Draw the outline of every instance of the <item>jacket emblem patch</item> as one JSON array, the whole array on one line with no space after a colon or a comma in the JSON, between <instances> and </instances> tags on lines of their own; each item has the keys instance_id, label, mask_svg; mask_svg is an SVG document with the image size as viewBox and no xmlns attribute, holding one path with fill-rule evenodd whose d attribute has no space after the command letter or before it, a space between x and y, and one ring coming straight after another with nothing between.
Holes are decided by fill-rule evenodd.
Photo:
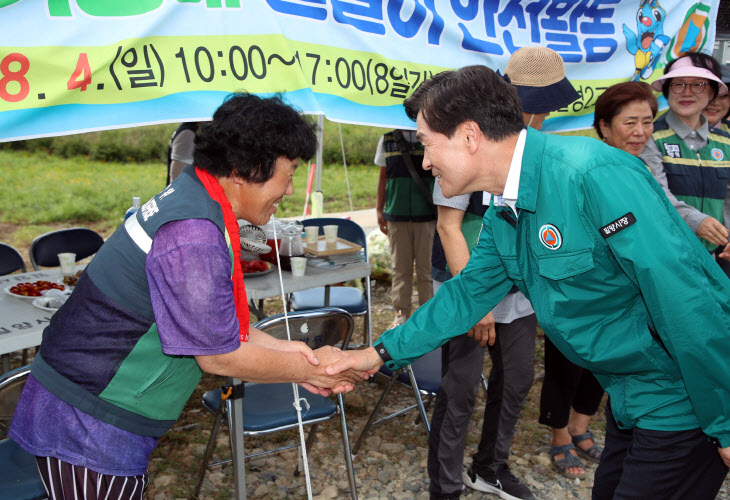
<instances>
[{"instance_id":1,"label":"jacket emblem patch","mask_svg":"<svg viewBox=\"0 0 730 500\"><path fill-rule=\"evenodd\" d=\"M559 249L562 245L562 236L560 232L554 225L550 224L545 224L540 228L539 233L539 238L541 243L547 248L551 250L555 250Z\"/></svg>"},{"instance_id":2,"label":"jacket emblem patch","mask_svg":"<svg viewBox=\"0 0 730 500\"><path fill-rule=\"evenodd\" d=\"M666 143L664 144L665 154L668 156L672 158L681 158L680 146L677 144L670 144Z\"/></svg>"},{"instance_id":3,"label":"jacket emblem patch","mask_svg":"<svg viewBox=\"0 0 730 500\"><path fill-rule=\"evenodd\" d=\"M609 237L631 225L635 223L637 218L630 212L608 224L600 229L600 231L604 239Z\"/></svg>"},{"instance_id":4,"label":"jacket emblem patch","mask_svg":"<svg viewBox=\"0 0 730 500\"><path fill-rule=\"evenodd\" d=\"M724 154L722 150L718 148L714 148L710 151L712 156L715 160L720 161L724 159Z\"/></svg>"}]
</instances>

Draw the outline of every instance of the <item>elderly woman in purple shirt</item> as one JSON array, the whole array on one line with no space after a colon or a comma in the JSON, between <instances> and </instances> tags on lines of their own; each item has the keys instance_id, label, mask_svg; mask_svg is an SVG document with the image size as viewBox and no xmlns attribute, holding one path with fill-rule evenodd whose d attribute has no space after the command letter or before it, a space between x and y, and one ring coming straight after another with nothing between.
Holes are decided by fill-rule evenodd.
<instances>
[{"instance_id":1,"label":"elderly woman in purple shirt","mask_svg":"<svg viewBox=\"0 0 730 500\"><path fill-rule=\"evenodd\" d=\"M319 394L348 391L362 375L353 371L342 377L327 377L323 368L343 354L331 346L313 351L303 343L278 340L250 326L244 282L242 278L236 219L245 219L259 225L268 221L284 196L293 193L292 180L299 158L310 158L316 150L315 128L278 97L263 99L251 94L233 94L223 103L196 142L195 166L188 166L175 181L117 229L89 264L68 301L51 319L15 413L9 434L22 448L35 456L50 499L104 498L141 499L148 485L148 460L159 439L174 422L204 371L254 382L295 382Z\"/></svg>"}]
</instances>

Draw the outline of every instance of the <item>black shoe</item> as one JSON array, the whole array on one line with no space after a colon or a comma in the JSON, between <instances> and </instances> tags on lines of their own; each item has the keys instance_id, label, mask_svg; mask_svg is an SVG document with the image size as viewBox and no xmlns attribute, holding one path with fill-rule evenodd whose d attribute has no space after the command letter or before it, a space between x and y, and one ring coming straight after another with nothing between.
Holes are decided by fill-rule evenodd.
<instances>
[{"instance_id":1,"label":"black shoe","mask_svg":"<svg viewBox=\"0 0 730 500\"><path fill-rule=\"evenodd\" d=\"M429 500L459 500L461 496L461 492L457 492L448 494L443 494L431 492L429 494Z\"/></svg>"},{"instance_id":2,"label":"black shoe","mask_svg":"<svg viewBox=\"0 0 730 500\"><path fill-rule=\"evenodd\" d=\"M429 492L429 500L460 500L461 494L465 488L462 484L462 488L460 491L447 494L433 492Z\"/></svg>"},{"instance_id":3,"label":"black shoe","mask_svg":"<svg viewBox=\"0 0 730 500\"><path fill-rule=\"evenodd\" d=\"M504 500L534 500L534 497L528 487L523 484L514 476L505 464L497 473L482 477L475 473L472 463L467 470L462 473L462 478L466 486L476 490L497 495Z\"/></svg>"}]
</instances>

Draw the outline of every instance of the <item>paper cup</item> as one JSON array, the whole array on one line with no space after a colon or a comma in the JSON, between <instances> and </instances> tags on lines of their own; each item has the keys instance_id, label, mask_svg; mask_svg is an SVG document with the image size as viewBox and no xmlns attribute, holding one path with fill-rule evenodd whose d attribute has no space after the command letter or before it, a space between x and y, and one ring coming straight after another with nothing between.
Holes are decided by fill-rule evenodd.
<instances>
[{"instance_id":1,"label":"paper cup","mask_svg":"<svg viewBox=\"0 0 730 500\"><path fill-rule=\"evenodd\" d=\"M319 234L319 226L305 226L305 236L307 245L316 246Z\"/></svg>"},{"instance_id":2,"label":"paper cup","mask_svg":"<svg viewBox=\"0 0 730 500\"><path fill-rule=\"evenodd\" d=\"M326 244L332 244L337 241L338 225L325 225L323 227L325 238Z\"/></svg>"},{"instance_id":3,"label":"paper cup","mask_svg":"<svg viewBox=\"0 0 730 500\"><path fill-rule=\"evenodd\" d=\"M307 262L307 258L303 257L290 257L291 270L293 277L303 277L305 274L306 266Z\"/></svg>"},{"instance_id":4,"label":"paper cup","mask_svg":"<svg viewBox=\"0 0 730 500\"><path fill-rule=\"evenodd\" d=\"M65 276L74 274L76 253L59 253L58 257L60 265L61 275Z\"/></svg>"}]
</instances>

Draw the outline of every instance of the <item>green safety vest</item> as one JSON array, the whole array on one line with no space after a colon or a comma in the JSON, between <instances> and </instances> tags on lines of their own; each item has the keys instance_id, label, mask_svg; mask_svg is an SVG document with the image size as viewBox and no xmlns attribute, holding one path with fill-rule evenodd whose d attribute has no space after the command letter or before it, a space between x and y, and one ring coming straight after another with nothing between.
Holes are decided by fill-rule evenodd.
<instances>
[{"instance_id":1,"label":"green safety vest","mask_svg":"<svg viewBox=\"0 0 730 500\"><path fill-rule=\"evenodd\" d=\"M414 180L407 167L399 147L391 132L384 135L383 146L385 151L386 167L386 182L384 211L384 218L388 221L400 221L423 222L435 220L436 215ZM433 191L434 179L430 171L425 170L421 167L423 160L423 145L419 142L410 143L405 139L410 146L410 154L415 168L429 192Z\"/></svg>"},{"instance_id":2,"label":"green safety vest","mask_svg":"<svg viewBox=\"0 0 730 500\"><path fill-rule=\"evenodd\" d=\"M724 224L723 209L730 177L730 136L724 130L711 128L708 137L708 144L698 150L690 149L686 144L666 122L665 116L655 123L655 130L652 136L663 156L663 161L669 190L679 200ZM714 251L718 246L701 238L702 243L710 251Z\"/></svg>"}]
</instances>

